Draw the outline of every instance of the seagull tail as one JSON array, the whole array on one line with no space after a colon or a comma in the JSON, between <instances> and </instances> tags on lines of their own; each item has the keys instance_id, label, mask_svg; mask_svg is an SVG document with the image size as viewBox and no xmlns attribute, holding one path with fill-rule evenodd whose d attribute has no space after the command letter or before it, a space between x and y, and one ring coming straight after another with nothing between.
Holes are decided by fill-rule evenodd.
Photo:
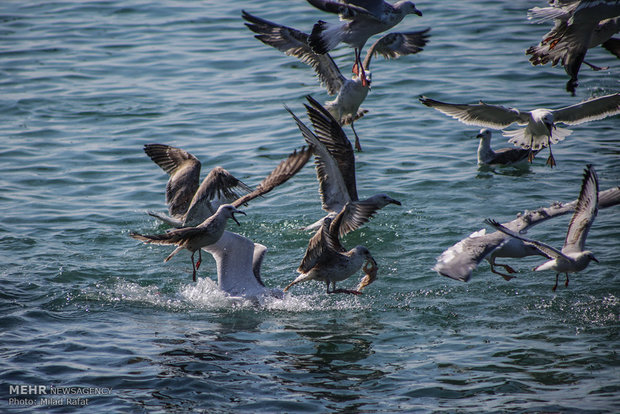
<instances>
[{"instance_id":1,"label":"seagull tail","mask_svg":"<svg viewBox=\"0 0 620 414\"><path fill-rule=\"evenodd\" d=\"M343 33L341 26L337 25L329 24L323 21L319 20L314 26L312 31L308 39L308 44L315 53L320 54L324 54L333 49L341 42Z\"/></svg>"}]
</instances>

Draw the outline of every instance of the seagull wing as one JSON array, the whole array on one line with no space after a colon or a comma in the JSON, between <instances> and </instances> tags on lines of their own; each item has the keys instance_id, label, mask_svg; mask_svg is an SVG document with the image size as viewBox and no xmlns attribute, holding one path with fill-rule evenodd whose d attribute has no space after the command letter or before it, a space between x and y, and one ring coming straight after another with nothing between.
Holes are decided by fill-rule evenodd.
<instances>
[{"instance_id":1,"label":"seagull wing","mask_svg":"<svg viewBox=\"0 0 620 414\"><path fill-rule=\"evenodd\" d=\"M573 252L580 252L584 250L586 237L598 212L598 181L596 173L592 165L588 165L585 171L584 177L580 193L574 213L569 225L564 245L562 252L566 253Z\"/></svg>"},{"instance_id":2,"label":"seagull wing","mask_svg":"<svg viewBox=\"0 0 620 414\"><path fill-rule=\"evenodd\" d=\"M415 54L423 50L428 41L430 28L424 30L412 32L392 33L385 35L375 42L368 50L365 58L363 64L364 69L369 70L371 60L374 55L379 54L388 59L396 58L411 54Z\"/></svg>"},{"instance_id":3,"label":"seagull wing","mask_svg":"<svg viewBox=\"0 0 620 414\"><path fill-rule=\"evenodd\" d=\"M347 191L351 200L356 201L358 197L356 185L355 164L355 157L352 145L339 123L323 106L309 95L306 97L311 106L305 105L309 117L313 125L317 138L325 145L329 152L336 161L341 174L346 185Z\"/></svg>"},{"instance_id":4,"label":"seagull wing","mask_svg":"<svg viewBox=\"0 0 620 414\"><path fill-rule=\"evenodd\" d=\"M238 199L244 194L250 193L252 189L223 168L218 166L212 169L200 186L191 202L184 219L184 224L197 222L199 223L214 213L219 204L230 203L234 200ZM212 205L211 202L216 202L216 205Z\"/></svg>"},{"instance_id":5,"label":"seagull wing","mask_svg":"<svg viewBox=\"0 0 620 414\"><path fill-rule=\"evenodd\" d=\"M360 16L371 18L375 20L380 20L377 16L365 8L350 4L338 3L340 2L325 0L307 0L310 4L319 9L330 13L339 14L341 19L352 20Z\"/></svg>"},{"instance_id":6,"label":"seagull wing","mask_svg":"<svg viewBox=\"0 0 620 414\"><path fill-rule=\"evenodd\" d=\"M570 125L575 125L590 121L602 119L620 113L620 93L616 93L589 100L581 103L553 111L554 121Z\"/></svg>"},{"instance_id":7,"label":"seagull wing","mask_svg":"<svg viewBox=\"0 0 620 414\"><path fill-rule=\"evenodd\" d=\"M329 247L326 241L329 236L329 229L332 222L331 218L326 218L320 227L309 241L308 246L301 263L297 270L300 273L308 273L326 253Z\"/></svg>"},{"instance_id":8,"label":"seagull wing","mask_svg":"<svg viewBox=\"0 0 620 414\"><path fill-rule=\"evenodd\" d=\"M334 220L335 222L339 216L342 216L340 220L339 229L339 236L342 236L359 228L370 220L380 208L377 204L366 200L362 201L357 201L345 204L345 206Z\"/></svg>"},{"instance_id":9,"label":"seagull wing","mask_svg":"<svg viewBox=\"0 0 620 414\"><path fill-rule=\"evenodd\" d=\"M266 177L261 182L254 191L236 200L232 203L236 208L246 203L255 198L267 193L276 187L284 183L296 174L307 162L313 152L312 147L304 147L299 151L296 150L292 153L284 160Z\"/></svg>"},{"instance_id":10,"label":"seagull wing","mask_svg":"<svg viewBox=\"0 0 620 414\"><path fill-rule=\"evenodd\" d=\"M196 157L186 151L179 148L161 144L146 144L143 149L147 155L170 176L169 180L166 187L166 202L171 216L182 216L187 210L198 188L200 176L201 163Z\"/></svg>"},{"instance_id":11,"label":"seagull wing","mask_svg":"<svg viewBox=\"0 0 620 414\"><path fill-rule=\"evenodd\" d=\"M298 30L262 19L242 11L242 17L249 22L245 25L251 30L256 33L255 37L262 42L279 50L287 55L296 57L302 62L312 67L321 83L327 90L328 94L332 95L337 94L346 80L329 54L317 54L313 52L308 43L308 39L309 35Z\"/></svg>"},{"instance_id":12,"label":"seagull wing","mask_svg":"<svg viewBox=\"0 0 620 414\"><path fill-rule=\"evenodd\" d=\"M529 113L523 113L516 109L503 107L498 105L488 105L482 102L478 104L455 104L445 103L422 96L419 98L422 103L458 120L465 124L491 128L502 129L516 122L522 124L526 124L529 119Z\"/></svg>"},{"instance_id":13,"label":"seagull wing","mask_svg":"<svg viewBox=\"0 0 620 414\"><path fill-rule=\"evenodd\" d=\"M547 244L527 238L523 236L519 233L511 230L499 223L494 220L490 219L486 219L485 222L490 225L494 227L498 230L510 236L518 239L523 241L527 245L531 246L539 250L542 255L550 259L554 259L559 257L563 257L570 261L570 259L560 251Z\"/></svg>"},{"instance_id":14,"label":"seagull wing","mask_svg":"<svg viewBox=\"0 0 620 414\"><path fill-rule=\"evenodd\" d=\"M348 191L338 165L328 149L318 138L286 105L285 109L292 115L307 143L312 146L315 154L315 162L317 178L319 182L319 190L322 200L322 208L328 212L335 211L339 211L347 202L351 201Z\"/></svg>"}]
</instances>

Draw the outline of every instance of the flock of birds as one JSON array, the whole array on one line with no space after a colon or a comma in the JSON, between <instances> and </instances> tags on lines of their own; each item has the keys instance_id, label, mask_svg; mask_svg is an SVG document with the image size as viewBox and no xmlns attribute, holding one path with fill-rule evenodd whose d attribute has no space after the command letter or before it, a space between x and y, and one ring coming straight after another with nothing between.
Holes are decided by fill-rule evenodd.
<instances>
[{"instance_id":1,"label":"flock of birds","mask_svg":"<svg viewBox=\"0 0 620 414\"><path fill-rule=\"evenodd\" d=\"M200 184L201 162L183 149L161 144L148 144L143 148L147 155L170 176L166 188L167 215L153 212L149 214L175 228L162 234L148 235L130 233L131 237L149 243L177 246L165 262L184 249L191 252L193 281L202 262L202 249L214 256L216 262L219 288L234 296L252 297L266 294L279 297L295 284L311 280L324 282L328 293L361 294L362 289L377 278L378 265L368 249L361 245L348 250L341 244L341 237L365 224L383 207L401 202L381 193L360 201L356 188L355 151L363 150L353 124L368 111L360 108L370 89L371 80L370 62L377 53L388 59L419 53L427 45L430 28L418 31L388 33L371 45L362 61L361 52L370 37L391 29L410 14L423 15L411 1L401 1L391 4L381 0L306 0L313 6L328 13L340 15L340 23L316 22L310 34L263 19L243 11L242 18L258 40L311 66L329 95L337 96L323 105L308 95L305 107L313 129L307 126L287 107L308 146L291 152L254 190L221 167L214 167ZM452 246L439 256L433 271L456 280L469 281L472 272L483 259L488 259L492 271L509 280L516 271L508 265L495 263L496 258L541 255L549 260L533 270L552 270L556 272L556 289L560 272L567 274L584 270L595 256L585 248L586 237L599 208L620 204L620 186L599 193L597 174L588 164L578 199L570 203L555 203L548 207L525 212L509 223L501 224L489 218L486 222L498 231L489 234L483 229ZM225 229L230 218L239 225L236 214L246 214L240 207L284 183L296 174L313 155L325 217L305 228L314 231L298 270L299 276L283 289L268 289L261 280L260 271L266 247ZM478 163L508 165L532 160L540 150L549 147L548 166L557 165L550 148L572 132L555 124L575 125L620 113L620 94L616 93L555 110L541 109L523 111L498 105L445 103L422 96L422 103L466 124L481 126ZM581 62L600 70L584 60L587 49L601 44L620 58L619 40L610 37L620 30L620 0L552 0L549 7L530 9L529 18L541 21L554 20L556 25L537 45L527 50L532 64L561 63L571 77L566 89L574 94ZM530 226L574 211L561 251L524 235ZM351 79L345 77L329 54L341 42L355 48ZM503 132L516 147L493 151L490 145L492 129L503 129L515 123L523 128ZM336 288L336 284L358 272L361 267L366 274L355 290ZM354 147L343 130L349 124L355 137ZM507 273L498 272L495 267L503 267Z\"/></svg>"}]
</instances>

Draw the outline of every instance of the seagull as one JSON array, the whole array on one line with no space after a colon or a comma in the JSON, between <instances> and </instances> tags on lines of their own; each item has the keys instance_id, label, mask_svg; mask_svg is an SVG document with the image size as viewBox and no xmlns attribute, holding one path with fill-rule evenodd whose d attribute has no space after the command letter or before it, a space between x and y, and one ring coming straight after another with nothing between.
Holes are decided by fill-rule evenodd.
<instances>
[{"instance_id":1,"label":"seagull","mask_svg":"<svg viewBox=\"0 0 620 414\"><path fill-rule=\"evenodd\" d=\"M514 123L525 126L525 128L508 131L503 131L503 135L510 138L509 142L522 148L530 150L529 161L533 161L534 151L549 146L549 156L546 164L552 167L556 165L551 149L551 143L555 144L571 134L571 130L557 127L555 123L563 123L569 125L577 125L585 122L602 119L620 113L620 94L616 93L592 99L567 107L554 110L540 108L530 111L523 111L498 105L489 105L482 102L478 104L454 104L437 101L423 96L419 98L422 103L458 120L465 124L498 129L503 129Z\"/></svg>"},{"instance_id":2,"label":"seagull","mask_svg":"<svg viewBox=\"0 0 620 414\"><path fill-rule=\"evenodd\" d=\"M188 249L191 253L191 257L193 269L193 281L196 282L196 271L200 266L202 259L200 249L217 242L220 238L225 230L227 219L232 218L239 226L240 224L233 214L247 214L230 204L224 204L217 208L217 212L196 227L186 227L172 230L162 234L150 235L145 235L137 233L130 233L130 237L147 243L171 245L176 245L177 247L173 252L164 259L164 263L168 261L183 249ZM195 265L194 261L194 255L197 250L199 253L199 260Z\"/></svg>"},{"instance_id":3,"label":"seagull","mask_svg":"<svg viewBox=\"0 0 620 414\"><path fill-rule=\"evenodd\" d=\"M491 264L491 271L501 276L508 281L514 277L497 271L493 266L501 266L511 274L517 272L509 266L496 263L495 258L500 257L520 258L535 255L541 255L540 251L533 247L525 245L521 240L513 238L499 231L487 234L485 229L481 229L447 249L439 256L433 269L443 276L465 282L469 281L473 271L484 258ZM552 218L561 216L574 211L577 204L577 199L569 203L553 203L548 207L544 207L531 211L526 211L518 215L516 219L502 224L507 228L519 233L524 234L529 228ZM620 187L615 187L599 193L599 208L605 208L620 204Z\"/></svg>"},{"instance_id":4,"label":"seagull","mask_svg":"<svg viewBox=\"0 0 620 414\"><path fill-rule=\"evenodd\" d=\"M246 184L236 178L222 167L217 166L211 170L199 186L201 163L196 157L183 149L161 144L146 144L143 149L147 155L170 176L166 188L166 201L170 216L166 216L151 211L149 214L175 227L196 226L216 212L219 206L231 202L252 191Z\"/></svg>"},{"instance_id":5,"label":"seagull","mask_svg":"<svg viewBox=\"0 0 620 414\"><path fill-rule=\"evenodd\" d=\"M277 186L284 183L301 169L312 154L312 150L302 148L299 152L295 151L265 178L256 190L252 191L249 187L220 167L215 167L196 191L200 169L200 162L192 155L182 149L160 144L147 144L144 151L163 169L171 175L166 188L166 199L171 217L152 212L148 214L175 227L182 227L195 226L213 214L222 203L231 203L237 206L243 205L249 201L270 191ZM190 198L189 206L184 208Z\"/></svg>"},{"instance_id":6,"label":"seagull","mask_svg":"<svg viewBox=\"0 0 620 414\"><path fill-rule=\"evenodd\" d=\"M349 44L355 50L355 63L352 71L357 75L361 73L360 77L365 79L364 70L361 60L361 51L369 38L374 35L388 30L400 23L407 14L416 14L422 17L422 14L411 1L399 1L392 5L382 0L347 0L340 2L325 0L307 0L310 4L321 10L331 13L339 14L341 20L347 20L344 24L332 25L320 20L314 26L308 42L314 53L324 54L333 49L341 42Z\"/></svg>"},{"instance_id":7,"label":"seagull","mask_svg":"<svg viewBox=\"0 0 620 414\"><path fill-rule=\"evenodd\" d=\"M292 153L283 161L259 184L255 190L241 197L229 204L223 204L217 209L216 213L209 217L197 226L192 226L175 229L163 234L153 235L143 235L131 232L130 236L146 243L163 244L174 244L178 246L164 261L165 263L184 248L192 252L193 281L196 281L196 272L202 261L200 248L216 243L224 232L227 219L232 218L239 226L239 222L234 218L234 213L247 214L236 208L247 203L253 199L265 194L277 186L285 182L298 172L306 163L312 154L312 148L308 147ZM199 259L196 265L194 265L194 254L198 249Z\"/></svg>"},{"instance_id":8,"label":"seagull","mask_svg":"<svg viewBox=\"0 0 620 414\"><path fill-rule=\"evenodd\" d=\"M219 289L233 296L239 296L252 299L267 296L282 298L284 293L279 289L271 289L266 287L262 281L260 271L267 249L264 245L252 242L251 240L236 233L225 230L218 241L202 248L213 256L216 262Z\"/></svg>"},{"instance_id":9,"label":"seagull","mask_svg":"<svg viewBox=\"0 0 620 414\"><path fill-rule=\"evenodd\" d=\"M390 33L382 37L373 44L367 52L363 65L365 72L365 78L355 75L350 79L346 78L328 53L322 54L314 53L308 44L309 35L295 29L265 20L242 11L242 17L250 23L245 23L248 28L256 33L255 37L262 42L279 50L287 55L295 57L315 70L317 76L329 95L337 95L335 99L325 103L325 107L341 125L350 125L355 137L355 149L361 151L359 138L354 128L353 122L365 115L367 111L359 108L370 90L371 77L370 63L374 54L380 54L387 59L394 58L422 51L428 40L428 32L430 28L421 31L401 33Z\"/></svg>"},{"instance_id":10,"label":"seagull","mask_svg":"<svg viewBox=\"0 0 620 414\"><path fill-rule=\"evenodd\" d=\"M294 285L309 280L315 280L325 282L328 294L335 293L362 294L359 290L336 289L335 283L348 278L359 270L365 262L370 264L371 273L376 276L377 264L368 249L364 246L359 245L348 251L342 246L339 239L340 229L345 213L344 209L334 220L326 218L319 229L310 240L307 249L300 265L297 271L301 274L285 288L284 293ZM367 265L363 269L369 274Z\"/></svg>"},{"instance_id":11,"label":"seagull","mask_svg":"<svg viewBox=\"0 0 620 414\"><path fill-rule=\"evenodd\" d=\"M389 204L402 205L399 201L394 199L383 193L375 195L364 200L359 200L356 185L354 152L350 142L337 122L326 109L310 96L306 97L311 106L305 105L309 117L315 130L315 134L285 105L286 110L291 114L307 143L314 148L316 170L323 209L328 212L327 216L309 226L304 230L312 230L318 228L326 217L333 218L339 213L343 213L342 223L338 226L341 236L359 228L365 223L380 209Z\"/></svg>"},{"instance_id":12,"label":"seagull","mask_svg":"<svg viewBox=\"0 0 620 414\"><path fill-rule=\"evenodd\" d=\"M527 159L529 155L530 151L525 149L517 148L502 148L494 152L490 145L492 134L491 130L485 128L480 130L479 134L477 136L480 140L477 152L478 165L511 165L519 163Z\"/></svg>"},{"instance_id":13,"label":"seagull","mask_svg":"<svg viewBox=\"0 0 620 414\"><path fill-rule=\"evenodd\" d=\"M583 271L592 260L598 262L593 253L585 248L585 243L587 235L598 212L598 181L596 173L592 165L588 165L585 173L583 182L575 210L569 225L565 241L561 251L554 248L547 244L524 237L518 232L514 232L492 219L485 220L486 223L491 225L500 231L512 237L523 241L525 245L539 250L541 255L545 256L550 260L532 269L536 271L551 270L556 271L556 281L552 291L556 290L560 273L565 273L566 277L565 287L570 283L568 273Z\"/></svg>"},{"instance_id":14,"label":"seagull","mask_svg":"<svg viewBox=\"0 0 620 414\"><path fill-rule=\"evenodd\" d=\"M587 0L589 1L573 1L552 3L551 7L540 8L536 7L529 10L527 18L540 23L554 18L555 26L545 35L537 46L532 46L526 50L526 54L531 55L530 62L534 65L543 65L549 62L554 66L560 61L570 77L565 89L574 96L575 89L578 85L578 73L583 62L595 70L602 70L607 68L598 67L584 60L588 49L601 45L619 58L618 40L611 37L620 30L620 2L616 1Z\"/></svg>"}]
</instances>

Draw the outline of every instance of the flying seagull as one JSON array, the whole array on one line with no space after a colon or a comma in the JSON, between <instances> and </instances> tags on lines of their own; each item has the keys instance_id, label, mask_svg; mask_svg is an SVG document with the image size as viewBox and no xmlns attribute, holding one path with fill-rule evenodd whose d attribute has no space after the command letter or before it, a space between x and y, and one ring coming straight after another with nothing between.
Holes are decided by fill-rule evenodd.
<instances>
[{"instance_id":1,"label":"flying seagull","mask_svg":"<svg viewBox=\"0 0 620 414\"><path fill-rule=\"evenodd\" d=\"M174 229L163 234L149 235L145 235L131 232L129 236L146 243L170 245L176 245L177 247L173 252L164 259L164 263L168 261L183 249L187 249L191 252L191 256L193 271L193 281L196 281L196 271L200 266L202 259L200 249L215 243L219 240L225 230L227 221L231 217L239 226L240 224L233 214L237 213L246 215L244 211L239 210L234 206L230 204L223 204L217 209L216 213L197 226ZM194 255L197 250L199 253L199 258L196 264L194 262Z\"/></svg>"},{"instance_id":2,"label":"flying seagull","mask_svg":"<svg viewBox=\"0 0 620 414\"><path fill-rule=\"evenodd\" d=\"M362 294L359 290L336 289L336 283L348 278L359 270L365 262L370 262L370 268L364 267L365 272L376 275L377 264L368 249L364 246L359 245L348 251L342 245L339 239L340 229L344 215L344 209L334 220L326 218L319 229L310 240L307 249L300 265L297 270L301 274L283 290L286 291L294 285L309 280L325 282L328 294L333 293L339 293Z\"/></svg>"},{"instance_id":3,"label":"flying seagull","mask_svg":"<svg viewBox=\"0 0 620 414\"><path fill-rule=\"evenodd\" d=\"M422 17L422 14L411 1L399 1L392 5L382 0L346 0L342 2L323 0L308 0L309 3L321 10L331 13L338 14L343 23L339 24L329 24L321 20L315 24L309 39L309 45L315 53L324 54L333 49L341 42L349 44L355 50L355 62L352 72L364 79L364 68L361 61L361 51L369 38L374 35L388 30L400 23L407 14L416 14Z\"/></svg>"},{"instance_id":4,"label":"flying seagull","mask_svg":"<svg viewBox=\"0 0 620 414\"><path fill-rule=\"evenodd\" d=\"M619 39L611 37L620 30L620 2L616 1L586 0L588 1L569 1L551 3L551 7L536 7L529 10L528 19L538 22L554 19L554 27L544 35L540 43L527 49L526 54L531 55L530 62L534 65L543 65L549 62L554 66L560 62L570 78L566 85L566 90L575 96L575 89L578 85L578 73L583 62L595 70L608 69L595 66L584 60L588 49L601 45L617 57L620 57Z\"/></svg>"},{"instance_id":5,"label":"flying seagull","mask_svg":"<svg viewBox=\"0 0 620 414\"><path fill-rule=\"evenodd\" d=\"M575 210L569 225L564 245L560 251L547 244L527 238L519 233L511 230L490 218L484 221L500 231L512 237L523 241L525 245L533 247L550 260L532 269L536 271L551 270L556 271L556 281L552 291L556 290L560 273L565 273L566 277L565 287L570 283L568 273L578 272L585 269L592 260L598 262L591 251L585 249L585 243L587 235L598 212L598 181L596 173L592 166L588 165L585 173L583 182Z\"/></svg>"},{"instance_id":6,"label":"flying seagull","mask_svg":"<svg viewBox=\"0 0 620 414\"><path fill-rule=\"evenodd\" d=\"M359 200L356 185L354 152L350 142L337 122L326 109L310 96L306 97L311 106L305 105L315 131L314 133L286 106L287 111L292 115L307 143L314 148L316 170L323 210L328 212L327 217L334 218L338 213L343 213L342 223L338 226L341 236L358 228L368 221L378 210L389 204L401 205L400 202L383 193L377 194L364 200ZM319 228L325 217L305 229L309 230Z\"/></svg>"},{"instance_id":7,"label":"flying seagull","mask_svg":"<svg viewBox=\"0 0 620 414\"><path fill-rule=\"evenodd\" d=\"M230 203L239 206L270 191L279 185L285 182L300 170L312 154L312 150L302 148L299 152L295 151L267 176L254 191L221 167L215 167L198 188L198 182L201 165L197 158L182 149L160 144L147 144L144 151L163 169L171 175L166 187L166 200L169 207L170 217L149 211L150 215L175 227L182 227L195 226L213 214L222 203Z\"/></svg>"},{"instance_id":8,"label":"flying seagull","mask_svg":"<svg viewBox=\"0 0 620 414\"><path fill-rule=\"evenodd\" d=\"M491 266L491 271L510 281L513 276L495 270L495 266L503 267L509 274L517 273L511 266L496 263L495 259L499 257L520 258L535 255L541 255L538 249L525 245L521 240L513 238L499 231L487 234L485 228L475 232L444 251L438 258L433 270L446 277L465 282L469 281L472 273L483 259L487 260ZM524 234L529 228L552 218L561 216L574 211L577 204L577 199L569 203L554 203L549 206L530 211L526 211L518 215L516 219L503 224L507 229ZM615 187L599 193L599 208L605 208L620 204L620 187Z\"/></svg>"},{"instance_id":9,"label":"flying seagull","mask_svg":"<svg viewBox=\"0 0 620 414\"><path fill-rule=\"evenodd\" d=\"M283 161L260 183L255 190L241 197L229 204L222 204L214 214L195 227L191 226L172 230L163 234L153 235L143 235L131 232L130 236L146 243L163 244L173 244L179 246L163 262L169 261L177 253L185 248L192 253L193 278L196 282L196 271L202 262L201 249L218 241L225 229L227 219L232 218L238 225L239 223L234 216L234 213L246 214L236 208L270 191L277 186L285 182L299 171L306 163L312 154L312 148L308 147L292 153ZM198 249L199 259L196 265L194 265L194 254Z\"/></svg>"},{"instance_id":10,"label":"flying seagull","mask_svg":"<svg viewBox=\"0 0 620 414\"><path fill-rule=\"evenodd\" d=\"M475 104L452 104L438 101L422 96L418 99L425 105L431 107L465 124L497 129L503 129L515 123L526 127L508 131L503 131L503 135L510 138L508 141L519 147L530 150L529 161L533 161L534 151L549 146L549 156L546 163L552 167L556 164L551 151L551 145L561 141L573 131L558 127L557 123L576 125L586 122L602 119L620 113L620 94L616 93L592 99L567 107L554 110L540 108L530 111L523 111L498 105L489 105L482 102Z\"/></svg>"},{"instance_id":11,"label":"flying seagull","mask_svg":"<svg viewBox=\"0 0 620 414\"><path fill-rule=\"evenodd\" d=\"M365 72L365 78L355 74L350 80L345 77L329 54L317 54L310 47L308 43L309 35L293 28L277 24L242 11L242 17L247 21L246 26L251 30L256 33L255 37L262 42L279 50L287 55L296 57L302 62L312 67L321 83L326 88L328 95L337 95L334 100L325 103L325 107L341 125L350 125L355 137L355 149L361 150L359 138L354 128L354 121L362 117L367 111L359 108L369 92L371 80L370 63L374 54L379 54L388 59L421 52L428 41L428 32L430 28L421 31L402 33L389 33L378 40L368 49L363 65Z\"/></svg>"}]
</instances>

